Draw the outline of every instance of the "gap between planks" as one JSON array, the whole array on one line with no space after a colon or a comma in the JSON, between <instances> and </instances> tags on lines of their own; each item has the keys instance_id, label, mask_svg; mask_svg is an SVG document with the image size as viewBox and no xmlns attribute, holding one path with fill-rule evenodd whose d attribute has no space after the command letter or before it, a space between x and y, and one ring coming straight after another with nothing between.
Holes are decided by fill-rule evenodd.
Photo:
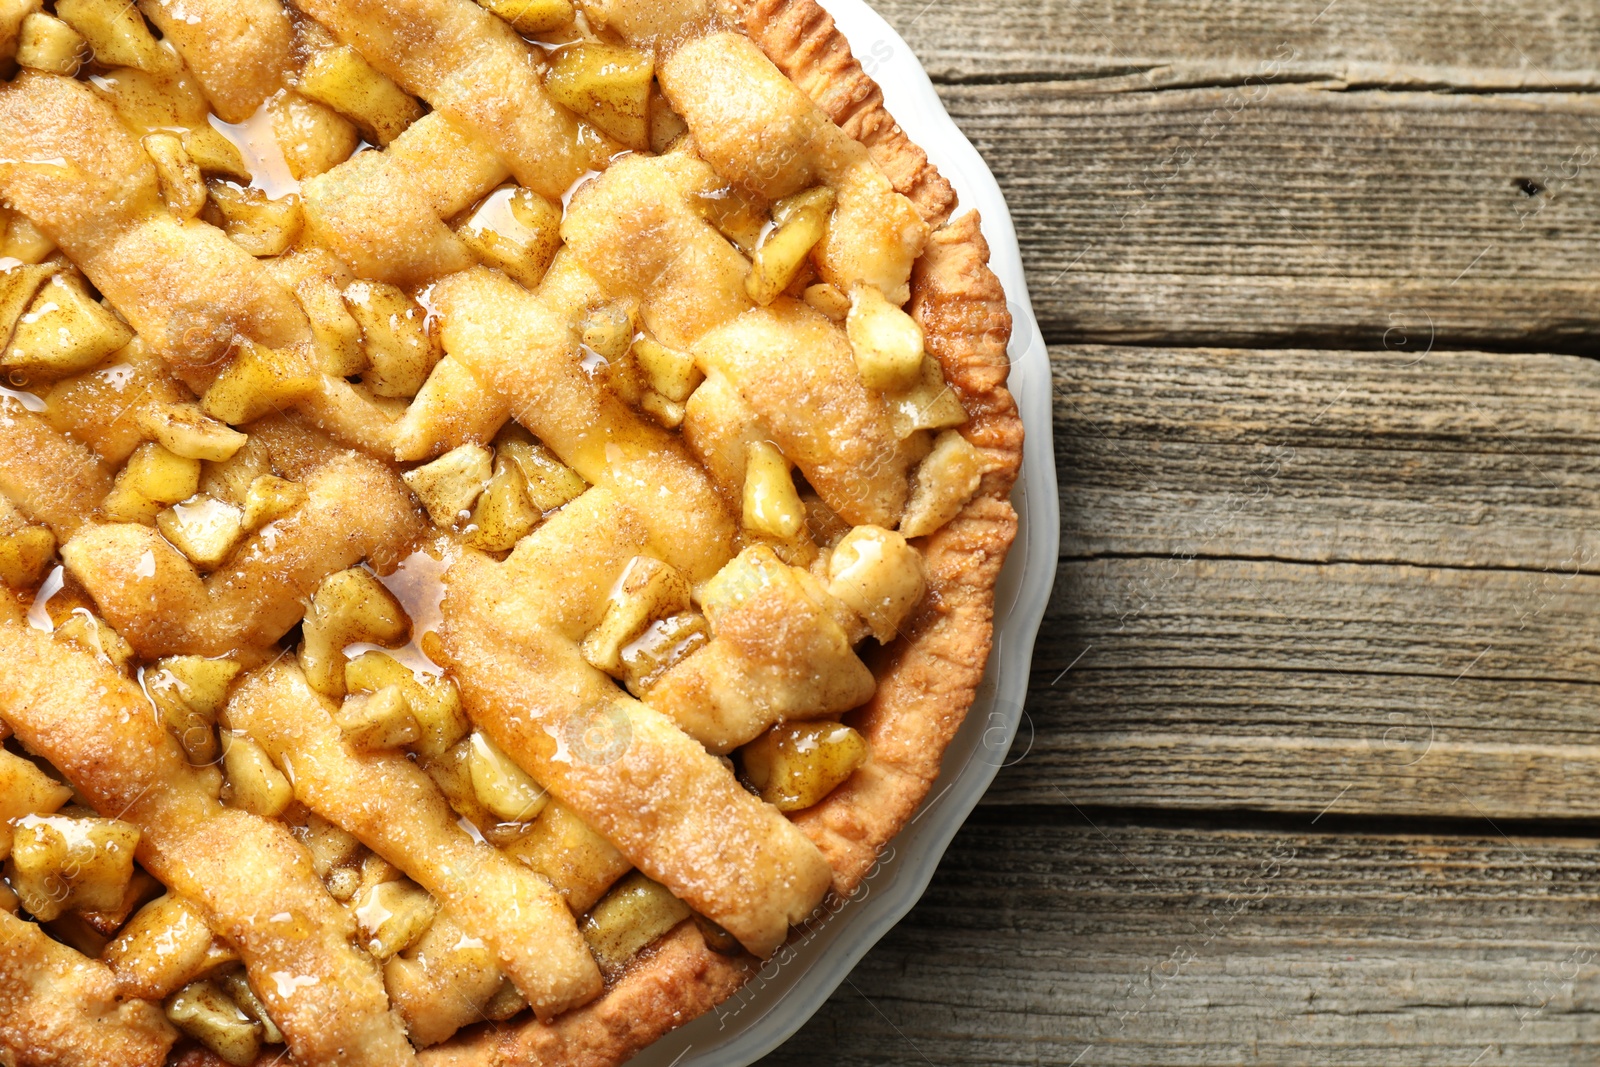
<instances>
[{"instance_id":1,"label":"gap between planks","mask_svg":"<svg viewBox=\"0 0 1600 1067\"><path fill-rule=\"evenodd\" d=\"M1559 588L1565 575L1600 571L1600 363L1573 356L1435 351L1420 360L1366 352L1062 346L1051 349L1056 457L1060 491L1062 553L1065 558L1150 557L1146 571L1211 558L1388 564L1533 572L1535 586Z\"/></svg>"},{"instance_id":2,"label":"gap between planks","mask_svg":"<svg viewBox=\"0 0 1600 1067\"><path fill-rule=\"evenodd\" d=\"M1591 633L1600 579L1584 574L1543 585L1531 575L1399 567L1193 560L1166 568L1151 560L1104 560L1062 565L1040 638L1021 737L987 802L1319 813L1337 801L1340 812L1447 817L1600 819L1600 646Z\"/></svg>"},{"instance_id":3,"label":"gap between planks","mask_svg":"<svg viewBox=\"0 0 1600 1067\"><path fill-rule=\"evenodd\" d=\"M1378 353L1074 347L1053 348L1064 551L1065 561L1039 641L1024 737L989 796L990 803L1319 813L1338 798L1338 811L1450 818L1585 819L1600 817L1600 648L1591 633L1600 587L1600 365L1573 356L1436 353L1419 363ZM1334 553L1360 557L1357 563L1323 562Z\"/></svg>"},{"instance_id":4,"label":"gap between planks","mask_svg":"<svg viewBox=\"0 0 1600 1067\"><path fill-rule=\"evenodd\" d=\"M1299 33L1277 80L1485 91L1595 87L1599 10L1577 3L1470 5L1270 0L1240 8L1149 2L875 0L941 82L1076 79L1043 87L1044 104L1016 103L1037 86L953 85L945 97L1007 186L1047 335L1180 344L1213 341L1283 346L1300 338L1379 350L1427 329L1433 350L1469 344L1585 351L1594 341L1595 271L1587 173L1561 183L1533 216L1532 262L1562 243L1584 254L1558 264L1555 301L1523 286L1538 270L1509 268L1461 233L1522 240L1529 207L1504 190L1554 172L1593 139L1592 119L1544 112L1519 99L1470 102L1467 167L1429 175L1412 113L1395 118L1388 144L1357 144L1363 101L1316 104L1302 127L1277 112L1226 148L1261 168L1197 158L1145 215L1162 216L1184 197L1197 209L1169 221L1201 232L1224 253L1208 264L1163 255L1160 227L1110 214L1124 258L1088 265L1115 278L1061 279L1083 233L1108 224L1065 211L1142 176L1194 132L1159 112L1213 106L1228 94L1149 93L1135 103L1152 114L1123 124L1124 145L1096 171L1085 115L1063 101L1077 93L1255 80L1280 43ZM1571 1064L1597 1039L1594 843L1507 840L1480 826L1478 839L1345 838L1128 829L1095 814L1099 829L1015 822L1015 809L979 810L923 903L773 1063L1130 1063ZM1420 735L1384 734L1438 680L1362 674L1365 691L1312 700L1346 670L1092 669L1092 656L1049 685L1084 647L1059 617L1047 623L1028 728L1047 741L1002 773L996 794L1070 813L1059 797L1027 797L1045 776L1064 782L1093 759L1116 756L1118 726L1194 759L1179 774L1205 769L1213 742L1250 757L1285 736L1326 764L1335 757L1367 773L1358 795L1382 812L1394 806L1377 782L1411 773L1365 763L1415 754ZM1573 549L1593 487L1584 440L1547 454L1565 465L1552 499L1516 482L1533 471L1534 448L1496 452L1460 433L1378 447L1390 463L1364 457L1355 432L1320 442L1302 434L1294 493L1231 531L1228 552L1251 539L1333 559L1332 532L1290 516L1329 506L1340 483L1360 486L1337 541L1382 564L1379 546L1407 523L1397 509L1420 486L1425 530L1446 540L1401 542L1409 563L1470 555L1468 566L1548 568ZM1179 556L1206 532L1190 520L1249 473L1268 436L1196 443L1165 426L1143 512L1116 454L1091 454L1086 441L1128 443L1097 410L1058 437L1058 451L1085 464L1062 483L1084 501L1071 537ZM1526 738L1548 759L1586 751L1591 683L1466 677L1457 683L1456 732ZM1338 196L1352 185L1367 190L1398 241L1374 241L1369 285L1317 287L1288 271L1317 243L1353 263L1364 234ZM1160 776L1137 775L1109 802L1165 804ZM1324 125L1301 139L1298 171L1270 153L1275 136ZM1517 741L1448 741L1473 759L1499 758ZM1451 509L1445 495L1452 472L1488 505ZM1490 129L1516 120L1546 140L1531 151ZM1281 816L1309 823L1326 809L1312 807L1315 764L1300 776L1307 807ZM1457 294L1468 274L1434 266L1487 267L1490 282ZM1217 789L1248 792L1248 775L1217 775ZM1474 305L1508 317L1505 331L1474 318ZM1166 511L1182 491L1198 487L1199 502ZM1304 176L1307 187L1282 197L1283 179ZM1202 464L1184 469L1182 451L1206 453ZM1562 786L1581 793L1591 766ZM1416 105L1373 93L1382 108Z\"/></svg>"},{"instance_id":5,"label":"gap between planks","mask_svg":"<svg viewBox=\"0 0 1600 1067\"><path fill-rule=\"evenodd\" d=\"M1407 354L1481 345L1574 353L1600 349L1600 203L1594 165L1600 162L1600 96L1561 94L1485 97L1411 93L1340 94L1277 85L1085 97L1050 86L949 86L943 95L951 113L997 175L1007 196L1029 275L1034 307L1048 340L1277 346L1319 338L1317 344Z\"/></svg>"},{"instance_id":6,"label":"gap between planks","mask_svg":"<svg viewBox=\"0 0 1600 1067\"><path fill-rule=\"evenodd\" d=\"M1600 15L1590 3L1505 0L1492 6L1427 0L1407 5L1371 0L1262 0L1246 5L1198 5L1181 0L1018 0L1000 5L987 0L874 0L874 6L899 31L937 81L952 83L1015 80L1068 80L1087 92L1234 83L1270 75L1283 80L1322 80L1333 86L1379 86L1474 91L1600 89ZM877 42L856 42L858 52L870 56Z\"/></svg>"},{"instance_id":7,"label":"gap between planks","mask_svg":"<svg viewBox=\"0 0 1600 1067\"><path fill-rule=\"evenodd\" d=\"M1469 836L1320 833L1308 818L1268 830L1207 830L1097 817L1092 824L1065 808L1024 822L1008 811L980 811L958 837L923 901L867 958L806 1029L767 1062L858 1064L1309 1064L1572 1064L1600 1037L1600 851L1588 840L1500 835L1483 823Z\"/></svg>"}]
</instances>

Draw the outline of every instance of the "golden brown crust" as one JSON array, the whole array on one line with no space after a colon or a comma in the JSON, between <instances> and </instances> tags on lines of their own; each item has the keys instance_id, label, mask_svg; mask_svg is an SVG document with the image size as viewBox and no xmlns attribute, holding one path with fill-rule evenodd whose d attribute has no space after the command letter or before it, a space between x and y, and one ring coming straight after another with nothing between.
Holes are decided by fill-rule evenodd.
<instances>
[{"instance_id":1,"label":"golden brown crust","mask_svg":"<svg viewBox=\"0 0 1600 1067\"><path fill-rule=\"evenodd\" d=\"M821 804L796 816L796 822L818 845L835 871L835 891L845 897L856 889L886 843L903 827L938 776L943 754L971 707L992 646L994 587L1017 530L1017 516L1007 500L1021 466L1023 429L1014 399L1005 386L1010 364L1006 354L1012 323L1002 286L988 266L989 249L973 211L935 233L913 274L911 312L924 327L927 344L971 417L962 433L986 455L988 469L978 494L956 519L928 538L923 546L931 593L923 609L871 665L880 682L874 700L849 719L870 743L872 762Z\"/></svg>"},{"instance_id":2,"label":"golden brown crust","mask_svg":"<svg viewBox=\"0 0 1600 1067\"><path fill-rule=\"evenodd\" d=\"M79 528L112 487L112 478L96 455L83 445L56 432L42 415L25 410L19 401L0 394L0 491L34 520L46 524L63 540Z\"/></svg>"},{"instance_id":3,"label":"golden brown crust","mask_svg":"<svg viewBox=\"0 0 1600 1067\"><path fill-rule=\"evenodd\" d=\"M835 871L834 891L846 897L858 887L884 847L906 824L938 775L943 753L970 710L992 643L993 587L1017 528L1017 517L1008 502L981 495L955 520L930 537L923 549L930 579L929 606L874 663L880 686L872 703L845 719L869 740L872 761L821 804L796 816L796 823L816 843Z\"/></svg>"},{"instance_id":4,"label":"golden brown crust","mask_svg":"<svg viewBox=\"0 0 1600 1067\"><path fill-rule=\"evenodd\" d=\"M911 311L926 330L927 344L972 418L962 431L988 457L987 472L978 495L955 520L921 543L929 575L930 597L897 640L868 661L879 681L875 698L849 718L871 743L872 762L822 804L797 816L794 822L822 851L832 867L834 889L846 896L859 886L888 842L906 825L938 776L944 752L971 708L991 648L994 587L1018 525L1008 498L1021 464L1022 426L1006 384L1010 315L974 213L946 225L955 206L955 192L884 108L882 91L852 55L848 42L815 0L723 0L738 12L748 35L827 115L866 147L894 186L936 230L913 275ZM736 994L754 971L754 959L712 953L693 923L684 923L656 944L598 999L551 1022L482 1027L418 1055L428 1067L508 1067L537 1064L611 1067ZM214 1056L185 1047L177 1059L185 1067L214 1067ZM0 617L16 616L16 605L0 596Z\"/></svg>"},{"instance_id":5,"label":"golden brown crust","mask_svg":"<svg viewBox=\"0 0 1600 1067\"><path fill-rule=\"evenodd\" d=\"M40 1063L58 1067L96 1067L113 1063L123 1067L160 1067L177 1036L156 1005L144 1000L120 1000L116 978L109 967L51 939L40 926L0 911L0 1062Z\"/></svg>"},{"instance_id":6,"label":"golden brown crust","mask_svg":"<svg viewBox=\"0 0 1600 1067\"><path fill-rule=\"evenodd\" d=\"M243 123L283 84L283 71L288 68L294 32L286 10L275 0L144 0L139 7L159 27L163 35L176 46L202 86L215 111L224 122Z\"/></svg>"},{"instance_id":7,"label":"golden brown crust","mask_svg":"<svg viewBox=\"0 0 1600 1067\"><path fill-rule=\"evenodd\" d=\"M1007 350L1013 326L1004 288L989 266L989 247L981 232L979 215L973 210L935 232L913 273L911 312L924 328L928 349L937 359L971 419L962 432L975 445L987 453L990 469L978 496L1004 500L1009 496L1022 462L1023 428L1015 401L1006 386L1011 366Z\"/></svg>"},{"instance_id":8,"label":"golden brown crust","mask_svg":"<svg viewBox=\"0 0 1600 1067\"><path fill-rule=\"evenodd\" d=\"M711 952L693 922L685 922L656 944L648 958L642 959L599 999L548 1024L532 1023L514 1028L481 1028L469 1037L419 1055L422 1067L518 1067L535 1064L559 1064L565 1067L614 1067L673 1029L709 1011L735 993L752 971L751 957L725 957Z\"/></svg>"},{"instance_id":9,"label":"golden brown crust","mask_svg":"<svg viewBox=\"0 0 1600 1067\"><path fill-rule=\"evenodd\" d=\"M1008 499L1021 465L1023 428L1014 400L1006 387L1011 319L1003 287L988 265L989 251L973 211L945 226L956 200L950 185L884 109L881 91L851 54L849 44L815 0L741 0L749 36L846 131L867 145L893 183L937 229L913 275L911 311L925 329L928 345L972 418L962 431L987 456L989 469L974 501L923 545L932 591L925 608L870 665L880 681L875 698L849 720L871 743L872 762L822 804L795 817L796 824L816 843L834 869L834 891L847 896L859 886L888 842L904 827L937 778L944 752L971 708L992 645L994 588L1019 523ZM749 963L714 955L691 924L683 924L599 1000L552 1023L484 1031L420 1055L425 1067L507 1067L545 1063L610 1067L733 996L750 974Z\"/></svg>"},{"instance_id":10,"label":"golden brown crust","mask_svg":"<svg viewBox=\"0 0 1600 1067\"><path fill-rule=\"evenodd\" d=\"M956 193L885 108L881 89L854 56L847 39L837 29L832 18L815 0L746 0L744 29L778 67L800 87L841 129L866 146L896 190L910 199L930 226L944 225L956 205Z\"/></svg>"}]
</instances>

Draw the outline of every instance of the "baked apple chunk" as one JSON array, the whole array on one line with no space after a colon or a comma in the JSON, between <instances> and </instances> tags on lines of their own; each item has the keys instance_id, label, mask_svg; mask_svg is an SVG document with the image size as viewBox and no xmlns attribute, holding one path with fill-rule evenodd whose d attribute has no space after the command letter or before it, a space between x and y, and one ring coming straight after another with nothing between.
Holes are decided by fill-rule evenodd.
<instances>
[{"instance_id":1,"label":"baked apple chunk","mask_svg":"<svg viewBox=\"0 0 1600 1067\"><path fill-rule=\"evenodd\" d=\"M950 222L953 198L812 0L21 0L0 7L0 395L0 1062L17 1067L188 1067L614 1064L727 997L846 897L926 794L985 667L994 583L1016 525L1007 500L1020 458L1020 425L1004 385L1007 316L974 215Z\"/></svg>"}]
</instances>

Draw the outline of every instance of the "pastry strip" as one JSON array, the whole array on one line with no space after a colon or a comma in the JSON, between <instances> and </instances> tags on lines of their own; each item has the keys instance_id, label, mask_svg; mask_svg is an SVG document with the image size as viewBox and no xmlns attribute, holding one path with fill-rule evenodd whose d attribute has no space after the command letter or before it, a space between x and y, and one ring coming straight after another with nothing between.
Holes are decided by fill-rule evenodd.
<instances>
[{"instance_id":1,"label":"pastry strip","mask_svg":"<svg viewBox=\"0 0 1600 1067\"><path fill-rule=\"evenodd\" d=\"M26 74L0 88L0 186L9 204L33 221L70 257L151 347L181 370L198 371L222 361L240 334L274 350L311 342L310 328L294 296L272 279L264 267L215 228L200 222L181 222L169 214L159 198L153 164L110 106L79 82L52 75Z\"/></svg>"},{"instance_id":2,"label":"pastry strip","mask_svg":"<svg viewBox=\"0 0 1600 1067\"><path fill-rule=\"evenodd\" d=\"M477 261L470 251L432 212L411 175L377 152L363 152L303 186L310 234L349 263L358 275L409 287L433 277L466 269Z\"/></svg>"},{"instance_id":3,"label":"pastry strip","mask_svg":"<svg viewBox=\"0 0 1600 1067\"><path fill-rule=\"evenodd\" d=\"M484 361L473 367L451 352L447 343L444 354L396 429L396 455L402 462L430 458L467 442L487 443L512 416L511 405L501 388L496 388L492 367L510 363L510 354L481 353ZM563 250L558 252L537 292L539 302L567 324L566 333L572 335L571 322L588 306L602 299L597 287ZM443 319L450 294L461 289L448 283L433 290L434 305Z\"/></svg>"},{"instance_id":4,"label":"pastry strip","mask_svg":"<svg viewBox=\"0 0 1600 1067\"><path fill-rule=\"evenodd\" d=\"M374 397L370 392L359 391L346 379L323 373L318 376L322 385L316 393L299 403L298 410L306 420L337 441L375 457L392 459L394 435L403 402Z\"/></svg>"},{"instance_id":5,"label":"pastry strip","mask_svg":"<svg viewBox=\"0 0 1600 1067\"><path fill-rule=\"evenodd\" d=\"M264 266L214 227L199 221L182 222L161 210L151 214L102 247L77 247L71 234L62 233L57 241L137 333L179 372L205 371L205 377L185 377L200 392L241 335L271 349L310 348L312 337L307 320L295 297L272 278Z\"/></svg>"},{"instance_id":6,"label":"pastry strip","mask_svg":"<svg viewBox=\"0 0 1600 1067\"><path fill-rule=\"evenodd\" d=\"M314 237L352 267L358 276L404 286L419 284L473 266L478 260L442 221L455 216L502 183L511 172L479 139L465 132L443 114L436 111L418 120L381 152L363 152L302 185L308 227Z\"/></svg>"},{"instance_id":7,"label":"pastry strip","mask_svg":"<svg viewBox=\"0 0 1600 1067\"><path fill-rule=\"evenodd\" d=\"M448 278L435 287L435 301L444 315L442 338L445 348L504 397L515 398L512 414L591 484L609 487L636 510L663 558L696 583L712 576L731 556L735 529L713 484L677 438L641 415L584 372L570 314L552 295L561 276L555 265L537 297L500 275L481 268Z\"/></svg>"},{"instance_id":8,"label":"pastry strip","mask_svg":"<svg viewBox=\"0 0 1600 1067\"><path fill-rule=\"evenodd\" d=\"M511 170L486 143L440 111L419 118L383 152L394 164L411 172L416 187L436 217L447 220L459 214L509 178Z\"/></svg>"},{"instance_id":9,"label":"pastry strip","mask_svg":"<svg viewBox=\"0 0 1600 1067\"><path fill-rule=\"evenodd\" d=\"M473 370L447 350L395 429L395 457L403 462L430 459L468 442L485 443L510 419L510 403ZM539 302L570 322L606 296L567 250L559 250L538 287Z\"/></svg>"},{"instance_id":10,"label":"pastry strip","mask_svg":"<svg viewBox=\"0 0 1600 1067\"><path fill-rule=\"evenodd\" d=\"M833 188L839 197L825 237L814 254L824 279L847 291L856 283L874 284L894 304L908 300L911 267L925 246L929 229L912 203L897 192L873 162L867 149L843 132L745 36L722 32L686 43L662 63L658 75L663 92L688 125L698 150L717 172L743 188L775 200L823 183Z\"/></svg>"},{"instance_id":11,"label":"pastry strip","mask_svg":"<svg viewBox=\"0 0 1600 1067\"><path fill-rule=\"evenodd\" d=\"M522 541L504 566L469 552L447 573L442 638L472 717L515 761L651 877L738 938L751 952L768 956L782 944L790 927L819 905L832 874L816 850L783 816L744 790L726 767L664 716L626 695L578 654L577 640L604 608L604 596L573 591L605 590L646 539L642 523L609 492L594 489Z\"/></svg>"},{"instance_id":12,"label":"pastry strip","mask_svg":"<svg viewBox=\"0 0 1600 1067\"><path fill-rule=\"evenodd\" d=\"M741 602L710 612L714 639L666 672L644 695L644 703L665 714L714 753L723 754L758 737L775 723L829 717L861 706L872 697L876 685L872 673L856 655L846 633L821 600L832 600L825 589L803 587L796 571L765 549L748 550L729 568L738 568L733 580L748 582Z\"/></svg>"},{"instance_id":13,"label":"pastry strip","mask_svg":"<svg viewBox=\"0 0 1600 1067\"><path fill-rule=\"evenodd\" d=\"M620 36L635 47L652 49L661 55L685 38L710 27L718 15L719 0L586 0L584 10L592 25Z\"/></svg>"},{"instance_id":14,"label":"pastry strip","mask_svg":"<svg viewBox=\"0 0 1600 1067\"><path fill-rule=\"evenodd\" d=\"M347 913L326 893L304 850L280 824L219 805L215 770L193 768L161 725L139 688L90 655L38 631L10 622L0 624L0 712L26 746L49 760L100 813L132 823L142 831L137 859L170 889L204 908L212 928L236 947L258 992L300 1064L393 1067L415 1061L399 1020L391 1013L375 965L349 943L354 927Z\"/></svg>"},{"instance_id":15,"label":"pastry strip","mask_svg":"<svg viewBox=\"0 0 1600 1067\"><path fill-rule=\"evenodd\" d=\"M54 940L37 926L0 909L0 1059L65 1067L161 1067L177 1037L158 1006L142 1000L121 1001L117 994L117 982L110 968Z\"/></svg>"},{"instance_id":16,"label":"pastry strip","mask_svg":"<svg viewBox=\"0 0 1600 1067\"><path fill-rule=\"evenodd\" d=\"M13 397L0 395L0 492L34 520L46 524L64 541L95 511L112 486L112 478L89 448L55 431L42 416L28 410Z\"/></svg>"},{"instance_id":17,"label":"pastry strip","mask_svg":"<svg viewBox=\"0 0 1600 1067\"><path fill-rule=\"evenodd\" d=\"M685 151L658 157L630 156L620 160L574 196L561 226L567 247L610 296L638 298L643 322L661 343L684 350L705 333L753 306L744 288L750 262L690 205L692 196L718 194L726 185L706 164Z\"/></svg>"},{"instance_id":18,"label":"pastry strip","mask_svg":"<svg viewBox=\"0 0 1600 1067\"><path fill-rule=\"evenodd\" d=\"M230 727L245 731L288 771L298 800L347 831L428 890L469 935L482 939L535 1012L545 1020L593 997L601 988L602 978L563 900L543 878L463 831L448 803L429 777L401 753L361 754L346 744L333 717L332 702L311 689L296 665L291 661L271 665L245 681L231 698L227 714Z\"/></svg>"},{"instance_id":19,"label":"pastry strip","mask_svg":"<svg viewBox=\"0 0 1600 1067\"><path fill-rule=\"evenodd\" d=\"M325 577L367 559L382 570L399 562L423 533L424 523L404 485L385 465L348 452L334 458L306 479L307 500L296 512L256 533L225 565L203 580L187 559L150 528L134 524L92 525L82 529L60 550L67 569L89 590L107 621L145 657L175 653L220 656L240 647L273 643L302 619L305 602Z\"/></svg>"},{"instance_id":20,"label":"pastry strip","mask_svg":"<svg viewBox=\"0 0 1600 1067\"><path fill-rule=\"evenodd\" d=\"M950 182L929 162L926 152L915 144L885 108L882 90L854 57L848 42L836 29L833 19L815 0L737 0L746 9L743 28L764 53L848 135L865 146L896 190L909 199L932 227L946 224L958 200Z\"/></svg>"},{"instance_id":21,"label":"pastry strip","mask_svg":"<svg viewBox=\"0 0 1600 1067\"><path fill-rule=\"evenodd\" d=\"M376 68L478 136L504 160L521 184L555 200L590 168L589 152L580 142L578 120L551 100L541 84L542 61L507 24L470 0L297 0L297 6L360 52Z\"/></svg>"},{"instance_id":22,"label":"pastry strip","mask_svg":"<svg viewBox=\"0 0 1600 1067\"><path fill-rule=\"evenodd\" d=\"M484 362L474 368L447 350L395 429L395 457L404 462L431 458L468 442L482 443L492 438L510 417L510 401L489 383L494 376L488 368L509 362L507 355L482 354ZM577 316L604 299L605 294L568 250L558 250L536 292L541 305L568 324L568 334ZM457 287L448 285L434 292L435 308L443 314L442 298Z\"/></svg>"},{"instance_id":23,"label":"pastry strip","mask_svg":"<svg viewBox=\"0 0 1600 1067\"><path fill-rule=\"evenodd\" d=\"M468 442L483 443L491 440L510 417L510 404L498 393L489 387L462 361L447 353L434 368L424 385L393 430L395 457L402 462L427 460Z\"/></svg>"},{"instance_id":24,"label":"pastry strip","mask_svg":"<svg viewBox=\"0 0 1600 1067\"><path fill-rule=\"evenodd\" d=\"M287 11L278 0L140 0L139 7L177 49L202 87L214 111L226 123L243 123L281 86L292 65L293 28Z\"/></svg>"},{"instance_id":25,"label":"pastry strip","mask_svg":"<svg viewBox=\"0 0 1600 1067\"><path fill-rule=\"evenodd\" d=\"M776 442L786 458L799 467L830 508L852 525L875 524L892 530L899 522L908 494L908 471L916 457L906 442L896 439L887 402L862 384L847 337L838 327L804 303L780 297L772 306L751 311L702 338L691 350L703 372L725 375L757 418L763 438ZM719 479L734 476L724 492L741 492L744 479L743 457L738 455L734 471L718 471ZM690 399L691 421L699 415L699 404Z\"/></svg>"}]
</instances>

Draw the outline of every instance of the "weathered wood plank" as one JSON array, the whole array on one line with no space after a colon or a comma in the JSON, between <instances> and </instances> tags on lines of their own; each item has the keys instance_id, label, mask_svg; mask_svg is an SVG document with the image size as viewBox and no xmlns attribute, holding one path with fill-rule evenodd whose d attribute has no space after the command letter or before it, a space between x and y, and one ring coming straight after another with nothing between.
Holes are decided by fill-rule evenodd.
<instances>
[{"instance_id":1,"label":"weathered wood plank","mask_svg":"<svg viewBox=\"0 0 1600 1067\"><path fill-rule=\"evenodd\" d=\"M1078 79L1083 90L1130 86L1230 84L1261 73L1263 65L1277 60L1282 78L1327 79L1354 86L1436 86L1477 90L1510 88L1545 89L1600 86L1600 10L1582 3L1541 4L1526 0L1487 5L1440 2L1398 4L1375 0L1267 0L1249 3L1195 3L1182 0L1018 0L1000 5L987 0L874 0L874 5L908 42L934 78L944 81Z\"/></svg>"},{"instance_id":2,"label":"weathered wood plank","mask_svg":"<svg viewBox=\"0 0 1600 1067\"><path fill-rule=\"evenodd\" d=\"M1005 187L1029 270L1034 304L1048 339L1176 344L1313 344L1417 354L1428 348L1484 346L1573 352L1600 341L1600 198L1593 164L1600 161L1600 95L1465 96L1417 93L1333 93L1282 85L1082 97L1052 84L950 86L945 101Z\"/></svg>"},{"instance_id":3,"label":"weathered wood plank","mask_svg":"<svg viewBox=\"0 0 1600 1067\"><path fill-rule=\"evenodd\" d=\"M1560 818L1594 820L1600 813L1594 792L1600 787L1600 745L1545 746L1515 743L1461 743L1431 739L1431 725L1408 710L1395 712L1398 723L1387 731L1375 726L1368 738L1230 737L1219 732L1199 735L1102 734L1056 740L1049 758L1032 769L1033 790L999 789L990 795L996 801L1042 791L1047 799L1080 803L1093 799L1120 805L1190 810L1294 811L1313 816L1325 810L1366 814L1538 820Z\"/></svg>"},{"instance_id":4,"label":"weathered wood plank","mask_svg":"<svg viewBox=\"0 0 1600 1067\"><path fill-rule=\"evenodd\" d=\"M1019 746L985 803L1025 802L1217 811L1238 810L1473 818L1593 820L1600 816L1600 739L1582 720L1593 715L1597 692L1591 687L1383 678L1264 672L1084 672L1057 698L1033 701ZM1574 739L1541 743L1533 738L1552 735Z\"/></svg>"},{"instance_id":5,"label":"weathered wood plank","mask_svg":"<svg viewBox=\"0 0 1600 1067\"><path fill-rule=\"evenodd\" d=\"M1060 479L1062 552L1067 558L1111 554L1260 557L1290 560L1397 562L1430 565L1600 571L1600 362L1569 356L1434 352L1419 360L1393 352L1077 347L1054 349L1056 461Z\"/></svg>"},{"instance_id":6,"label":"weathered wood plank","mask_svg":"<svg viewBox=\"0 0 1600 1067\"><path fill-rule=\"evenodd\" d=\"M1600 10L1588 5L1379 4L1378 0L1181 4L1174 0L875 0L939 81L950 109L1002 180L1017 221L1036 305L1050 339L1175 344L1330 344L1372 352L1240 352L1074 348L1055 351L1065 565L1044 630L1019 747L923 902L773 1063L910 1064L1567 1064L1586 1061L1600 1033L1600 955L1594 842L1502 837L1503 818L1600 820L1600 657L1589 634L1600 581L1598 367L1570 357L1439 353L1452 346L1584 352L1597 340L1599 100L1561 95L1484 97L1328 92L1289 85L1527 91L1600 88ZM1103 807L1284 811L1284 832L1189 830L1108 823ZM1316 834L1347 814L1471 818L1482 836L1446 838Z\"/></svg>"},{"instance_id":7,"label":"weathered wood plank","mask_svg":"<svg viewBox=\"0 0 1600 1067\"><path fill-rule=\"evenodd\" d=\"M1041 636L1026 728L985 803L1318 812L1336 805L1339 812L1458 817L1600 819L1600 661L1591 632L1600 578L1583 574L1237 561L1138 558L1064 563Z\"/></svg>"},{"instance_id":8,"label":"weathered wood plank","mask_svg":"<svg viewBox=\"0 0 1600 1067\"><path fill-rule=\"evenodd\" d=\"M812 1023L766 1064L1113 1064L1567 1065L1585 1061L1600 1032L1599 854L1589 841L1501 837L1487 824L1479 837L1325 835L1306 825L1280 831L1222 831L1130 826L1096 817L1097 828L1067 808L1058 822L1022 822L1002 811L983 812L963 831L920 906L870 954Z\"/></svg>"},{"instance_id":9,"label":"weathered wood plank","mask_svg":"<svg viewBox=\"0 0 1600 1067\"><path fill-rule=\"evenodd\" d=\"M1035 669L1065 669L1069 651L1094 646L1079 666L1100 670L1292 670L1422 676L1452 680L1464 674L1483 679L1600 683L1600 646L1591 631L1600 599L1600 577L1584 574L1460 570L1382 565L1321 564L1170 558L1104 559L1062 564Z\"/></svg>"},{"instance_id":10,"label":"weathered wood plank","mask_svg":"<svg viewBox=\"0 0 1600 1067\"><path fill-rule=\"evenodd\" d=\"M1076 787L1080 780L1066 771L1036 765L1070 742L1109 734L1170 739L1221 736L1243 743L1286 739L1353 742L1386 764L1410 764L1436 744L1527 746L1544 749L1600 745L1600 715L1595 715L1596 689L1591 683L1506 680L1478 677L1475 670L1458 679L1312 671L1159 669L1095 670L1093 649L1069 672L1037 670L1024 724L993 799L1011 799L1008 783L1015 772ZM1098 794L1086 802L1106 806Z\"/></svg>"}]
</instances>

